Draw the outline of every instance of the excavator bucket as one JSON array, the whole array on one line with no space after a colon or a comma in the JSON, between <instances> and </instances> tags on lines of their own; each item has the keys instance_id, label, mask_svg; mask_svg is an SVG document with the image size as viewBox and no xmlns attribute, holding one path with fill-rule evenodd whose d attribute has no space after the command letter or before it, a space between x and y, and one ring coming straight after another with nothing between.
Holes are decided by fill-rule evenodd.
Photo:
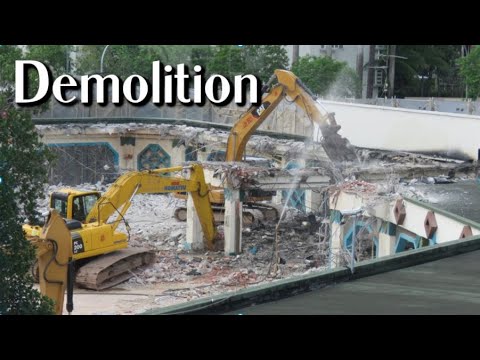
<instances>
[{"instance_id":1,"label":"excavator bucket","mask_svg":"<svg viewBox=\"0 0 480 360\"><path fill-rule=\"evenodd\" d=\"M53 209L50 213L47 221L39 235L32 243L38 248L37 253L39 268L39 276L41 293L51 298L55 303L55 313L61 315L63 310L64 295L67 284L68 263L72 255L72 246L71 235L62 217Z\"/></svg>"}]
</instances>

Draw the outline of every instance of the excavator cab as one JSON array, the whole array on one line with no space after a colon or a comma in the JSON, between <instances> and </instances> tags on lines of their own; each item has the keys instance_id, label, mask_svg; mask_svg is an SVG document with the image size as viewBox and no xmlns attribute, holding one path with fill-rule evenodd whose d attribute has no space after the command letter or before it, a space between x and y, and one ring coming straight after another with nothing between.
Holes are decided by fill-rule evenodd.
<instances>
[{"instance_id":1,"label":"excavator cab","mask_svg":"<svg viewBox=\"0 0 480 360\"><path fill-rule=\"evenodd\" d=\"M87 217L97 201L101 196L99 192L84 192L71 189L64 189L57 192L52 192L50 200L50 208L55 209L63 218L76 220L81 223L85 223Z\"/></svg>"}]
</instances>

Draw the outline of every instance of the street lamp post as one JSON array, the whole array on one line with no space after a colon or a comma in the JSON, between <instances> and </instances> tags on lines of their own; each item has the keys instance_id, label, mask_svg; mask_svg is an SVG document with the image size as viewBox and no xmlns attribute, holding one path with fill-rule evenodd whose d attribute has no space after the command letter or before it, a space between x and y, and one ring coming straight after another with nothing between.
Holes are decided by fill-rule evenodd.
<instances>
[{"instance_id":1,"label":"street lamp post","mask_svg":"<svg viewBox=\"0 0 480 360\"><path fill-rule=\"evenodd\" d=\"M100 65L100 72L102 75L103 71L104 58L106 51L110 45L106 45L106 46L103 51L101 58Z\"/></svg>"}]
</instances>

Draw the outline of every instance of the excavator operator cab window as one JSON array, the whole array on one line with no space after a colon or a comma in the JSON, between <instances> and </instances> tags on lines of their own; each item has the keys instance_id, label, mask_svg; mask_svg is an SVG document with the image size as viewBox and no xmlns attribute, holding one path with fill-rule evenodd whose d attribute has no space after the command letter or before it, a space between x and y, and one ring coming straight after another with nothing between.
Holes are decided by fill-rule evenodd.
<instances>
[{"instance_id":1,"label":"excavator operator cab window","mask_svg":"<svg viewBox=\"0 0 480 360\"><path fill-rule=\"evenodd\" d=\"M98 195L94 194L90 194L88 195L78 196L74 198L73 203L73 211L72 218L81 222L84 222L98 199Z\"/></svg>"},{"instance_id":2,"label":"excavator operator cab window","mask_svg":"<svg viewBox=\"0 0 480 360\"><path fill-rule=\"evenodd\" d=\"M73 201L72 217L73 219L81 222L85 220L86 217L83 205L83 202L81 197L75 197Z\"/></svg>"},{"instance_id":3,"label":"excavator operator cab window","mask_svg":"<svg viewBox=\"0 0 480 360\"><path fill-rule=\"evenodd\" d=\"M87 195L83 196L83 199L85 211L85 219L90 212L93 208L99 198L99 195L95 194L89 194L91 195Z\"/></svg>"},{"instance_id":4,"label":"excavator operator cab window","mask_svg":"<svg viewBox=\"0 0 480 360\"><path fill-rule=\"evenodd\" d=\"M56 210L59 214L61 216L64 218L68 217L67 216L67 201L68 197L61 193L53 193L52 195L50 207Z\"/></svg>"}]
</instances>

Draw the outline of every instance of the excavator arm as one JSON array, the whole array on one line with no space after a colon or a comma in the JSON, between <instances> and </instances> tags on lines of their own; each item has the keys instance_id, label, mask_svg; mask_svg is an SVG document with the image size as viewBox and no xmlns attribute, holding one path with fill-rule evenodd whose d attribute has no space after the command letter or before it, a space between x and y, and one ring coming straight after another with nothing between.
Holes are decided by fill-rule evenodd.
<instances>
[{"instance_id":1,"label":"excavator arm","mask_svg":"<svg viewBox=\"0 0 480 360\"><path fill-rule=\"evenodd\" d=\"M101 224L106 223L110 217L116 213L117 217L113 224L113 231L117 228L131 204L132 199L136 194L155 193L164 193L187 192L191 194L207 242L211 245L216 235L213 212L211 206L208 194L209 190L205 181L203 169L200 164L195 164L185 167L181 166L147 171L137 171L129 172L121 176L117 180L105 193L98 201L87 216L86 223L89 223L97 221ZM164 175L184 170L190 170L190 178L170 177Z\"/></svg>"},{"instance_id":2,"label":"excavator arm","mask_svg":"<svg viewBox=\"0 0 480 360\"><path fill-rule=\"evenodd\" d=\"M333 113L323 112L320 111L316 96L290 71L282 70L275 70L275 73L264 88L265 94L260 105L251 107L232 128L227 144L226 161L241 161L245 151L246 145L253 133L258 128L285 97L289 98L306 113L311 122L318 125L323 137L323 145L330 159L337 161L356 161L356 156L354 152L350 147L347 140L341 137L338 133L340 127L336 122ZM276 79L277 83L272 85Z\"/></svg>"}]
</instances>

